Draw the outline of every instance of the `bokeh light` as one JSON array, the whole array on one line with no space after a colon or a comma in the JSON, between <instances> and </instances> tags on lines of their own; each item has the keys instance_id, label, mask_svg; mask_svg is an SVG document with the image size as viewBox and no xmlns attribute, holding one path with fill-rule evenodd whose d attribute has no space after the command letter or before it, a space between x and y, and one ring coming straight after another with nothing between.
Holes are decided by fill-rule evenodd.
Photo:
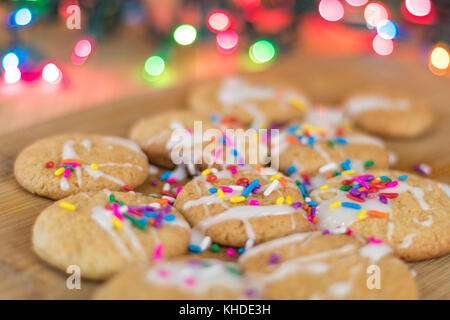
<instances>
[{"instance_id":1,"label":"bokeh light","mask_svg":"<svg viewBox=\"0 0 450 320\"><path fill-rule=\"evenodd\" d=\"M84 64L91 54L92 54L93 50L93 41L89 39L80 39L75 45L72 53L71 60L73 64L78 65Z\"/></svg>"},{"instance_id":2,"label":"bokeh light","mask_svg":"<svg viewBox=\"0 0 450 320\"><path fill-rule=\"evenodd\" d=\"M17 68L19 64L19 60L18 56L14 53L12 52L8 52L10 53L5 54L2 60L2 65L3 69L12 68Z\"/></svg>"},{"instance_id":3,"label":"bokeh light","mask_svg":"<svg viewBox=\"0 0 450 320\"><path fill-rule=\"evenodd\" d=\"M393 39L397 36L398 32L398 29L395 23L389 20L384 19L379 22L376 28L378 35L384 39Z\"/></svg>"},{"instance_id":4,"label":"bokeh light","mask_svg":"<svg viewBox=\"0 0 450 320\"><path fill-rule=\"evenodd\" d=\"M382 20L389 20L389 12L388 10L383 4L375 2L372 2L367 5L364 10L364 18L367 24L372 27L376 27Z\"/></svg>"},{"instance_id":5,"label":"bokeh light","mask_svg":"<svg viewBox=\"0 0 450 320\"><path fill-rule=\"evenodd\" d=\"M195 41L197 34L196 28L191 25L185 24L179 26L174 30L173 37L176 42L181 45L188 45L192 44Z\"/></svg>"},{"instance_id":6,"label":"bokeh light","mask_svg":"<svg viewBox=\"0 0 450 320\"><path fill-rule=\"evenodd\" d=\"M268 62L274 58L276 53L276 50L274 45L270 42L266 40L258 40L260 41L256 41L253 45L252 44L249 50L249 56L251 60L255 63L260 64Z\"/></svg>"},{"instance_id":7,"label":"bokeh light","mask_svg":"<svg viewBox=\"0 0 450 320\"><path fill-rule=\"evenodd\" d=\"M62 72L60 70L56 65L52 63L47 63L44 67L42 71L42 76L43 80L49 83L53 83L53 84L57 83L61 80L62 76Z\"/></svg>"},{"instance_id":8,"label":"bokeh light","mask_svg":"<svg viewBox=\"0 0 450 320\"><path fill-rule=\"evenodd\" d=\"M387 56L391 54L392 54L394 48L394 44L393 40L389 39L385 39L381 37L377 34L374 38L372 43L373 49L378 55L383 56Z\"/></svg>"},{"instance_id":9,"label":"bokeh light","mask_svg":"<svg viewBox=\"0 0 450 320\"><path fill-rule=\"evenodd\" d=\"M336 0L321 0L319 4L319 12L322 18L329 21L337 21L341 19L344 15L344 8L340 1Z\"/></svg>"},{"instance_id":10,"label":"bokeh light","mask_svg":"<svg viewBox=\"0 0 450 320\"><path fill-rule=\"evenodd\" d=\"M9 84L17 83L21 78L21 71L16 67L9 67L11 68L7 68L3 74L4 80L4 81Z\"/></svg>"},{"instance_id":11,"label":"bokeh light","mask_svg":"<svg viewBox=\"0 0 450 320\"><path fill-rule=\"evenodd\" d=\"M418 16L425 16L429 14L431 10L432 5L430 0L405 0L405 6L408 11L409 12L413 15Z\"/></svg>"},{"instance_id":12,"label":"bokeh light","mask_svg":"<svg viewBox=\"0 0 450 320\"><path fill-rule=\"evenodd\" d=\"M239 41L239 37L237 33L232 30L229 30L218 33L216 37L216 44L220 52L227 54L233 52L236 48Z\"/></svg>"},{"instance_id":13,"label":"bokeh light","mask_svg":"<svg viewBox=\"0 0 450 320\"><path fill-rule=\"evenodd\" d=\"M89 56L91 54L92 50L92 45L90 41L86 39L82 39L77 42L74 48L74 54L79 57L81 58L85 58Z\"/></svg>"},{"instance_id":14,"label":"bokeh light","mask_svg":"<svg viewBox=\"0 0 450 320\"><path fill-rule=\"evenodd\" d=\"M214 32L218 32L227 30L230 26L231 23L229 15L226 12L222 11L213 11L208 15L207 20L207 27Z\"/></svg>"},{"instance_id":15,"label":"bokeh light","mask_svg":"<svg viewBox=\"0 0 450 320\"><path fill-rule=\"evenodd\" d=\"M22 8L18 10L17 10L14 16L14 21L16 25L21 26L25 26L29 24L32 20L32 16L31 11L27 8Z\"/></svg>"},{"instance_id":16,"label":"bokeh light","mask_svg":"<svg viewBox=\"0 0 450 320\"><path fill-rule=\"evenodd\" d=\"M357 7L365 5L368 1L369 0L346 0L346 1L349 5Z\"/></svg>"},{"instance_id":17,"label":"bokeh light","mask_svg":"<svg viewBox=\"0 0 450 320\"><path fill-rule=\"evenodd\" d=\"M445 49L441 47L435 47L432 51L430 57L430 62L432 66L438 69L444 70L448 68L450 63L450 59L449 52Z\"/></svg>"},{"instance_id":18,"label":"bokeh light","mask_svg":"<svg viewBox=\"0 0 450 320\"><path fill-rule=\"evenodd\" d=\"M144 65L144 69L147 74L153 76L157 76L161 75L164 71L165 67L165 63L163 58L159 56L150 56L146 61Z\"/></svg>"}]
</instances>

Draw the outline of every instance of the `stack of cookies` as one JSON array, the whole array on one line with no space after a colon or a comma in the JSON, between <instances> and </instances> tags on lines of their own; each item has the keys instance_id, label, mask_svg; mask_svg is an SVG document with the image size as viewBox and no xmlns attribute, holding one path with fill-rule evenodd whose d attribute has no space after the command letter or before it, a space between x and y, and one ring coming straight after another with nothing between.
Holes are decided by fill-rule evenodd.
<instances>
[{"instance_id":1,"label":"stack of cookies","mask_svg":"<svg viewBox=\"0 0 450 320\"><path fill-rule=\"evenodd\" d=\"M33 230L32 242L35 254L54 267L64 271L70 265L79 266L83 279L106 280L94 294L95 299L417 299L419 294L413 272L405 262L436 258L450 253L450 200L447 186L418 175L391 170L392 162L381 137L414 138L425 132L432 124L432 114L425 103L409 95L370 88L351 95L341 106L331 107L315 106L293 85L279 81L265 81L244 77L232 77L207 83L195 89L188 100L189 109L161 112L140 120L130 130L129 139L91 134L66 134L38 140L20 153L15 162L15 177L23 188L35 194L57 200L37 217Z\"/></svg>"}]
</instances>

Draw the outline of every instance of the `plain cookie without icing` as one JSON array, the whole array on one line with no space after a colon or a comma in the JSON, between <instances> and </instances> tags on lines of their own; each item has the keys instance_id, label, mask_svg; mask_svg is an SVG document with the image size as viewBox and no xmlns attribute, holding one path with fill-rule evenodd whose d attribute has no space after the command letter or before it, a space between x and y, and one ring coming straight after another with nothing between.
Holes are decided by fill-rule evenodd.
<instances>
[{"instance_id":1,"label":"plain cookie without icing","mask_svg":"<svg viewBox=\"0 0 450 320\"><path fill-rule=\"evenodd\" d=\"M391 92L373 89L360 92L349 97L344 103L344 108L348 116L360 127L370 132L381 136L392 137L414 137L423 133L432 126L433 119L433 115L428 105L419 98L401 93Z\"/></svg>"},{"instance_id":2,"label":"plain cookie without icing","mask_svg":"<svg viewBox=\"0 0 450 320\"><path fill-rule=\"evenodd\" d=\"M376 299L418 299L418 290L414 279L406 264L392 255L392 250L388 245L381 243L368 243L363 239L347 235L322 235L318 232L296 234L266 242L250 249L240 257L239 262L245 274L260 284L262 299ZM375 272L378 272L379 279L376 278Z\"/></svg>"},{"instance_id":3,"label":"plain cookie without icing","mask_svg":"<svg viewBox=\"0 0 450 320\"><path fill-rule=\"evenodd\" d=\"M152 258L170 257L183 254L187 252L190 236L190 227L176 209L166 205L160 200L131 193L99 191L87 193L82 192L59 201L45 209L38 217L33 228L33 248L39 257L53 266L64 271L70 265L76 265L80 267L82 277L92 279L104 279L115 273L128 264L138 261L146 261Z\"/></svg>"},{"instance_id":4,"label":"plain cookie without icing","mask_svg":"<svg viewBox=\"0 0 450 320\"><path fill-rule=\"evenodd\" d=\"M63 134L42 139L35 142L23 150L18 156L15 162L14 171L18 183L27 190L36 194L54 199L59 199L81 191L90 191L101 190L105 188L116 191L133 188L143 183L148 175L148 164L146 156L134 142L123 138L88 134Z\"/></svg>"},{"instance_id":5,"label":"plain cookie without icing","mask_svg":"<svg viewBox=\"0 0 450 320\"><path fill-rule=\"evenodd\" d=\"M212 259L189 259L181 258L174 261L164 261L150 265L144 264L133 266L120 273L98 289L94 294L94 299L117 299L126 300L130 299L145 300L228 300L247 298L252 291L247 292L249 285L236 264Z\"/></svg>"},{"instance_id":6,"label":"plain cookie without icing","mask_svg":"<svg viewBox=\"0 0 450 320\"><path fill-rule=\"evenodd\" d=\"M450 202L449 198L436 183L418 176L397 171L381 170L370 170L362 175L344 175L333 178L326 182L326 188L319 188L310 193L313 200L317 201L318 205L316 213L319 220L316 226L319 230L333 230L337 228L348 228L357 234L382 240L393 247L396 255L408 261L414 261L433 258L450 253L450 219L449 212Z\"/></svg>"},{"instance_id":7,"label":"plain cookie without icing","mask_svg":"<svg viewBox=\"0 0 450 320\"><path fill-rule=\"evenodd\" d=\"M210 238L214 242L224 245L237 247L265 241L293 233L309 230L309 224L305 212L302 208L303 197L295 183L270 168L264 169L260 172L254 169L241 169L232 168L220 172L207 171L184 186L177 198L174 205L185 217L193 227Z\"/></svg>"}]
</instances>

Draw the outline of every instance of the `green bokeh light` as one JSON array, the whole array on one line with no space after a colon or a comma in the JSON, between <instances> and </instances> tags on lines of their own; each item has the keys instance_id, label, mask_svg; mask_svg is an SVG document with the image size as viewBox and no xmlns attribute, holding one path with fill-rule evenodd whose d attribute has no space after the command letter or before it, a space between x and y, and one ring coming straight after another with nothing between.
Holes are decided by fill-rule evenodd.
<instances>
[{"instance_id":1,"label":"green bokeh light","mask_svg":"<svg viewBox=\"0 0 450 320\"><path fill-rule=\"evenodd\" d=\"M159 56L150 56L146 61L144 65L144 69L146 73L152 76L157 76L161 75L164 71L165 67L165 63L163 59Z\"/></svg>"},{"instance_id":2,"label":"green bokeh light","mask_svg":"<svg viewBox=\"0 0 450 320\"><path fill-rule=\"evenodd\" d=\"M174 30L173 37L176 42L181 45L188 45L192 44L195 40L197 35L197 30L192 25L184 24L179 26Z\"/></svg>"},{"instance_id":3,"label":"green bokeh light","mask_svg":"<svg viewBox=\"0 0 450 320\"><path fill-rule=\"evenodd\" d=\"M249 56L251 60L255 63L260 64L265 63L271 60L275 57L276 51L275 46L270 42L266 40L260 40L258 41L257 41L250 47L249 52Z\"/></svg>"}]
</instances>

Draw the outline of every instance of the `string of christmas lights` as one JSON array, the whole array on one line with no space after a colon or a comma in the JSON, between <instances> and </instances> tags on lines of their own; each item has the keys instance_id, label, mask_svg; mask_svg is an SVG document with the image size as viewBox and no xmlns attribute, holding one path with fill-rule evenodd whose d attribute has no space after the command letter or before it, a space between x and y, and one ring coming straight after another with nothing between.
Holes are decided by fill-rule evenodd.
<instances>
[{"instance_id":1,"label":"string of christmas lights","mask_svg":"<svg viewBox=\"0 0 450 320\"><path fill-rule=\"evenodd\" d=\"M36 48L26 47L20 39L20 29L30 27L39 19L51 19L58 15L64 19L68 18L68 7L77 6L85 16L83 28L85 35L74 44L70 60L75 65L83 65L93 53L96 44L108 33L123 25L129 26L144 25L150 41L158 48L142 63L143 75L147 80L156 81L163 75L170 64L174 51L201 41L215 41L217 51L224 55L246 54L251 62L260 65L268 65L281 53L287 52L292 46L294 35L305 14L317 13L325 23L342 25L346 28L362 31L370 38L372 52L380 56L388 56L394 53L398 42L407 41L416 28L426 28L429 38L422 39L423 47L427 48L427 62L430 70L437 75L448 75L450 60L448 45L449 41L448 10L445 10L447 0L404 0L400 1L342 0L272 0L188 1L168 2L152 0L96 0L81 2L74 0L53 1L39 0L35 1L11 1L12 10L6 22L12 46L2 51L2 78L5 83L11 84L21 81L31 81L42 79L49 83L58 84L64 76L56 62L50 62L42 56Z\"/></svg>"}]
</instances>

